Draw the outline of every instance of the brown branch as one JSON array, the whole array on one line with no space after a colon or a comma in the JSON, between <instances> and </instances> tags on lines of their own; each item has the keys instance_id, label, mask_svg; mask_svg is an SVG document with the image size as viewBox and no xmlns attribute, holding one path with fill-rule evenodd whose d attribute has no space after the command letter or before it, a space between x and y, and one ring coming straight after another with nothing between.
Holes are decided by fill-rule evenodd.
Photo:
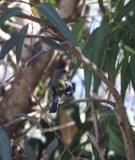
<instances>
[{"instance_id":1,"label":"brown branch","mask_svg":"<svg viewBox=\"0 0 135 160\"><path fill-rule=\"evenodd\" d=\"M97 141L95 137L94 135L93 137L93 135L89 133L88 136L89 141L92 143L97 150L99 154L99 156L101 159L102 160L107 160L106 154L106 150L101 147L100 146Z\"/></svg>"},{"instance_id":2,"label":"brown branch","mask_svg":"<svg viewBox=\"0 0 135 160\"><path fill-rule=\"evenodd\" d=\"M126 154L128 160L132 160L135 159L135 155L134 148L130 133L130 129L126 115L124 107L120 97L119 93L115 87L112 83L99 68L82 54L80 52L78 49L70 45L65 46L65 47L75 58L81 62L86 66L100 79L104 82L110 91L113 96L116 103L115 111L119 124L121 132L123 137L125 150Z\"/></svg>"},{"instance_id":3,"label":"brown branch","mask_svg":"<svg viewBox=\"0 0 135 160\"><path fill-rule=\"evenodd\" d=\"M112 101L107 99L93 98L87 98L85 99L74 100L69 103L70 104L75 103L88 102L96 102L105 103L111 105L113 107L115 107L116 103Z\"/></svg>"},{"instance_id":4,"label":"brown branch","mask_svg":"<svg viewBox=\"0 0 135 160\"><path fill-rule=\"evenodd\" d=\"M106 149L104 148L103 147L101 143L100 136L100 129L97 116L95 108L93 102L88 103L90 104L92 116L95 133L95 136L90 133L88 136L90 141L94 146L97 150L99 154L100 159L103 160L108 160Z\"/></svg>"},{"instance_id":5,"label":"brown branch","mask_svg":"<svg viewBox=\"0 0 135 160\"><path fill-rule=\"evenodd\" d=\"M99 125L96 112L95 109L94 104L91 102L90 104L91 110L93 121L95 131L96 139L97 143L98 142L99 145L100 143L100 136Z\"/></svg>"}]
</instances>

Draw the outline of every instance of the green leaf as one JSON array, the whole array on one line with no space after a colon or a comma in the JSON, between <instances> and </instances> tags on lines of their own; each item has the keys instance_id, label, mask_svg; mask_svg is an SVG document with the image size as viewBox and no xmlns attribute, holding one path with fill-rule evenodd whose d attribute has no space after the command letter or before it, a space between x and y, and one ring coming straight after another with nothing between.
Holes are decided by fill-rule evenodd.
<instances>
[{"instance_id":1,"label":"green leaf","mask_svg":"<svg viewBox=\"0 0 135 160\"><path fill-rule=\"evenodd\" d=\"M80 60L79 62L78 60L75 66L74 66L72 74L70 79L74 78L73 77L76 73L81 64Z\"/></svg>"},{"instance_id":2,"label":"green leaf","mask_svg":"<svg viewBox=\"0 0 135 160\"><path fill-rule=\"evenodd\" d=\"M3 128L1 126L0 128L0 156L2 160L11 160L11 154L12 156L11 151L11 147L9 138L7 134Z\"/></svg>"},{"instance_id":3,"label":"green leaf","mask_svg":"<svg viewBox=\"0 0 135 160\"><path fill-rule=\"evenodd\" d=\"M87 58L91 60L92 55L93 51L94 38L96 34L96 31L98 30L93 31L93 32L87 41L87 42L84 48L82 54L83 52L83 55L87 57ZM90 93L91 84L92 76L92 72L87 68L89 67L84 66L84 72L85 86L85 94L87 98L89 97Z\"/></svg>"},{"instance_id":4,"label":"green leaf","mask_svg":"<svg viewBox=\"0 0 135 160\"><path fill-rule=\"evenodd\" d=\"M73 35L74 35L78 42L81 40L82 36L85 26L85 19L81 19L80 22L76 22L73 27L72 30Z\"/></svg>"},{"instance_id":5,"label":"green leaf","mask_svg":"<svg viewBox=\"0 0 135 160\"><path fill-rule=\"evenodd\" d=\"M64 52L67 56L71 58L70 54L68 53L67 52L64 48L50 38L44 38L42 41L46 44L52 48L57 50L60 51Z\"/></svg>"},{"instance_id":6,"label":"green leaf","mask_svg":"<svg viewBox=\"0 0 135 160\"><path fill-rule=\"evenodd\" d=\"M24 26L20 31L18 35L18 39L17 37L18 41L17 39L16 50L16 56L17 64L19 62L21 55L22 48L25 37L27 33L28 28L28 24Z\"/></svg>"},{"instance_id":7,"label":"green leaf","mask_svg":"<svg viewBox=\"0 0 135 160\"><path fill-rule=\"evenodd\" d=\"M129 12L130 12L135 9L135 1L132 0L130 1L123 7L121 9L116 15L114 18L114 22L118 22L125 16L129 14Z\"/></svg>"},{"instance_id":8,"label":"green leaf","mask_svg":"<svg viewBox=\"0 0 135 160\"><path fill-rule=\"evenodd\" d=\"M45 151L47 155L51 155L51 153L55 150L58 145L58 139L55 139L52 141L51 142L48 146Z\"/></svg>"},{"instance_id":9,"label":"green leaf","mask_svg":"<svg viewBox=\"0 0 135 160\"><path fill-rule=\"evenodd\" d=\"M22 11L19 7L16 7L12 8L8 8L0 17L0 26L7 20L13 16L15 16L21 12Z\"/></svg>"},{"instance_id":10,"label":"green leaf","mask_svg":"<svg viewBox=\"0 0 135 160\"><path fill-rule=\"evenodd\" d=\"M128 62L122 66L121 73L121 96L123 101L124 101L125 95L125 93L127 89L128 85L130 81L130 79L129 74L130 70Z\"/></svg>"},{"instance_id":11,"label":"green leaf","mask_svg":"<svg viewBox=\"0 0 135 160\"><path fill-rule=\"evenodd\" d=\"M116 77L116 76L121 68L127 61L130 55L128 54L126 54L123 58L120 63L117 64L119 65L117 65L112 78L113 80L114 82L114 80Z\"/></svg>"},{"instance_id":12,"label":"green leaf","mask_svg":"<svg viewBox=\"0 0 135 160\"><path fill-rule=\"evenodd\" d=\"M53 6L45 2L45 3L42 4L38 6L38 10L42 12L44 14L45 14L49 21L63 34L65 38L69 40L73 46L78 46L76 39L74 37L70 31L65 23L60 17Z\"/></svg>"},{"instance_id":13,"label":"green leaf","mask_svg":"<svg viewBox=\"0 0 135 160\"><path fill-rule=\"evenodd\" d=\"M135 40L135 29L133 24L129 21L129 17L126 17L126 24L128 28L128 31L130 31L130 33L133 39Z\"/></svg>"},{"instance_id":14,"label":"green leaf","mask_svg":"<svg viewBox=\"0 0 135 160\"><path fill-rule=\"evenodd\" d=\"M108 73L109 79L110 77L112 81L112 77L114 73L116 65L117 59L119 52L119 40L120 40L119 36L119 32L117 31L115 31L112 38L109 43L108 45L108 49L107 49L105 58L104 62L103 67L102 66L103 71Z\"/></svg>"},{"instance_id":15,"label":"green leaf","mask_svg":"<svg viewBox=\"0 0 135 160\"><path fill-rule=\"evenodd\" d=\"M16 45L17 41L17 35L16 35L14 36L13 36L6 42L2 48L1 52L0 53L0 59L4 59L4 58L9 51Z\"/></svg>"},{"instance_id":16,"label":"green leaf","mask_svg":"<svg viewBox=\"0 0 135 160\"><path fill-rule=\"evenodd\" d=\"M125 0L118 0L116 6L116 13L120 11L124 6Z\"/></svg>"},{"instance_id":17,"label":"green leaf","mask_svg":"<svg viewBox=\"0 0 135 160\"><path fill-rule=\"evenodd\" d=\"M24 152L25 150L26 155L28 160L36 160L36 158L33 148L29 145L25 145Z\"/></svg>"},{"instance_id":18,"label":"green leaf","mask_svg":"<svg viewBox=\"0 0 135 160\"><path fill-rule=\"evenodd\" d=\"M109 35L110 31L110 29L111 25L107 23L108 24L102 25L104 26L99 27L96 33L94 40L94 47L93 54L94 58L93 56L94 61L98 66L100 62L100 66L103 65L103 59L104 55L103 57L105 51L107 47L108 42L109 43L111 36Z\"/></svg>"},{"instance_id":19,"label":"green leaf","mask_svg":"<svg viewBox=\"0 0 135 160\"><path fill-rule=\"evenodd\" d=\"M107 132L109 136L109 148L115 152L117 154L125 157L125 153L124 146L119 137L115 132L113 128L108 127L107 130Z\"/></svg>"},{"instance_id":20,"label":"green leaf","mask_svg":"<svg viewBox=\"0 0 135 160\"><path fill-rule=\"evenodd\" d=\"M130 60L130 74L132 85L135 93L135 74L134 70L135 66L135 56L132 56Z\"/></svg>"},{"instance_id":21,"label":"green leaf","mask_svg":"<svg viewBox=\"0 0 135 160\"><path fill-rule=\"evenodd\" d=\"M131 55L134 54L135 56L135 50L134 50L130 47L126 45L124 45L124 47L125 51L131 53Z\"/></svg>"},{"instance_id":22,"label":"green leaf","mask_svg":"<svg viewBox=\"0 0 135 160\"><path fill-rule=\"evenodd\" d=\"M103 0L98 0L99 6L103 14L104 13L105 13L106 10L105 9L103 2Z\"/></svg>"}]
</instances>

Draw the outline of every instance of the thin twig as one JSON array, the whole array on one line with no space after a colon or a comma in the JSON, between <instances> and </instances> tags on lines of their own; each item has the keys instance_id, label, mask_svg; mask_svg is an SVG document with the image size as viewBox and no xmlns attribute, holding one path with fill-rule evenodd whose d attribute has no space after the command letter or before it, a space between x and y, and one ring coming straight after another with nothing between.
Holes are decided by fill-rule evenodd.
<instances>
[{"instance_id":1,"label":"thin twig","mask_svg":"<svg viewBox=\"0 0 135 160\"><path fill-rule=\"evenodd\" d=\"M107 99L95 98L88 98L84 99L74 100L68 103L70 104L75 103L88 102L96 102L105 103L112 106L113 107L115 107L116 103L115 105L115 102L112 101Z\"/></svg>"}]
</instances>

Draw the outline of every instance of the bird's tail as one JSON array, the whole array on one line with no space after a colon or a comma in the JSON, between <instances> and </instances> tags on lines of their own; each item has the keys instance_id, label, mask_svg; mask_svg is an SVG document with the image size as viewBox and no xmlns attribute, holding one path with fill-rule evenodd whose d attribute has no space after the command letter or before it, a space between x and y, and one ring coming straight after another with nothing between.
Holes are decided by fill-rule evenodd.
<instances>
[{"instance_id":1,"label":"bird's tail","mask_svg":"<svg viewBox=\"0 0 135 160\"><path fill-rule=\"evenodd\" d=\"M52 103L51 107L49 111L49 113L55 113L57 110L60 99L60 97L55 97Z\"/></svg>"}]
</instances>

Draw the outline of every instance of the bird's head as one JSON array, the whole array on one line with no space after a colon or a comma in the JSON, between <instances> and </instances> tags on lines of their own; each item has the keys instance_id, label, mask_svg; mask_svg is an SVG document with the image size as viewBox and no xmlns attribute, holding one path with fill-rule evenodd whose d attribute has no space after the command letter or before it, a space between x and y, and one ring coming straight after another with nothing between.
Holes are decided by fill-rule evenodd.
<instances>
[{"instance_id":1,"label":"bird's head","mask_svg":"<svg viewBox=\"0 0 135 160\"><path fill-rule=\"evenodd\" d=\"M69 72L65 69L59 69L54 72L54 77L58 79L65 79L66 77L70 72Z\"/></svg>"}]
</instances>

